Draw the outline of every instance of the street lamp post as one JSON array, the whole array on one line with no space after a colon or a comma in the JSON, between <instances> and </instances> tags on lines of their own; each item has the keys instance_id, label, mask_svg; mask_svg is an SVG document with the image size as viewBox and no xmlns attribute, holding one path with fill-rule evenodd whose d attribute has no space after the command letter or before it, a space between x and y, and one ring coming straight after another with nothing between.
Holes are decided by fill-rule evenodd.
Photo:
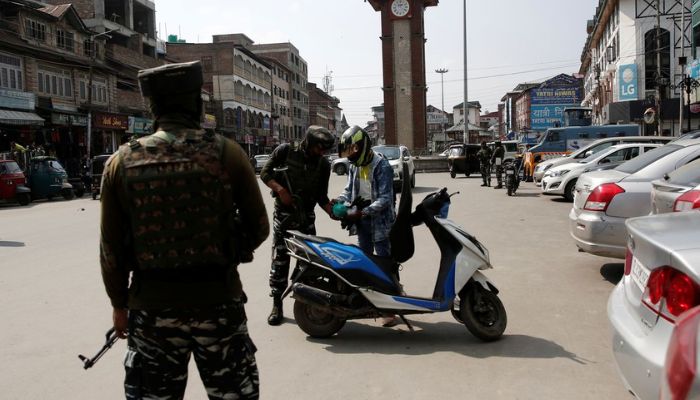
<instances>
[{"instance_id":1,"label":"street lamp post","mask_svg":"<svg viewBox=\"0 0 700 400\"><path fill-rule=\"evenodd\" d=\"M442 118L446 118L444 106L444 74L448 72L448 69L443 68L435 70L435 72L441 74L441 106ZM445 121L441 119L441 123L443 138L445 137ZM436 150L434 140L433 134L431 132L431 145L434 151Z\"/></svg>"},{"instance_id":2,"label":"street lamp post","mask_svg":"<svg viewBox=\"0 0 700 400\"><path fill-rule=\"evenodd\" d=\"M464 136L463 141L465 144L468 143L468 88L467 49L467 0L463 0L463 19L464 49L463 53L464 57L464 101L463 105L464 123Z\"/></svg>"},{"instance_id":3,"label":"street lamp post","mask_svg":"<svg viewBox=\"0 0 700 400\"><path fill-rule=\"evenodd\" d=\"M110 33L115 31L118 29L113 29L101 33L90 35L89 42L91 47L90 54L89 73L88 80L87 107L88 111L87 118L87 130L86 134L87 148L87 159L90 160L92 152L92 99L93 77L93 71L96 58L97 48L95 40L97 37L106 36Z\"/></svg>"},{"instance_id":4,"label":"street lamp post","mask_svg":"<svg viewBox=\"0 0 700 400\"><path fill-rule=\"evenodd\" d=\"M686 74L684 74L684 78L677 84L672 84L668 86L674 89L681 89L685 91L686 97L686 107L687 113L686 117L687 125L687 132L691 131L690 96L694 89L700 88L700 81L693 78ZM682 104L682 98L681 101Z\"/></svg>"}]
</instances>

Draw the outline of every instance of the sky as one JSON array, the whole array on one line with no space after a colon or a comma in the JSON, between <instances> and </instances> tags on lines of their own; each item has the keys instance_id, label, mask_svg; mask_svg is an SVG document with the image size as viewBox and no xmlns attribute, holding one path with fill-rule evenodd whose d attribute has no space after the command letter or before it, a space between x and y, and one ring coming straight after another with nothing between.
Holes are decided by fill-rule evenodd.
<instances>
[{"instance_id":1,"label":"sky","mask_svg":"<svg viewBox=\"0 0 700 400\"><path fill-rule=\"evenodd\" d=\"M322 87L322 78L330 71L334 88L332 95L340 99L340 105L350 125L364 125L372 119L371 107L383 104L381 67L380 14L363 0L199 0L194 8L192 0L155 0L157 29L160 37L165 40L168 34L175 34L190 43L210 43L214 34L243 33L257 43L292 42L310 67L308 80ZM586 21L593 18L598 0L467 0L467 49L468 101L480 101L483 113L496 110L501 97L521 82L539 82L558 74L579 72L580 58L586 38ZM440 0L437 7L429 7L425 14L427 103L441 109L441 75L433 71L442 68L449 69L444 75L444 104L447 112L464 99L463 22L463 0Z\"/></svg>"}]
</instances>

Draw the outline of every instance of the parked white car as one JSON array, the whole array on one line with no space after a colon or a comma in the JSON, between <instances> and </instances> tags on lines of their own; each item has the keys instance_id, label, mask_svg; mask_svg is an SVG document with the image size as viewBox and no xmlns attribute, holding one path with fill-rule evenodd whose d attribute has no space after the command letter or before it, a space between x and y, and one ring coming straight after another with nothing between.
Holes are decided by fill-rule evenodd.
<instances>
[{"instance_id":1,"label":"parked white car","mask_svg":"<svg viewBox=\"0 0 700 400\"><path fill-rule=\"evenodd\" d=\"M397 146L393 145L381 145L373 147L373 150L387 158L393 170L394 176L394 186L399 188L402 187L403 173L402 165L405 161L406 165L407 163L411 189L415 187L415 168L412 156L406 147L402 145Z\"/></svg>"},{"instance_id":2,"label":"parked white car","mask_svg":"<svg viewBox=\"0 0 700 400\"><path fill-rule=\"evenodd\" d=\"M700 209L700 158L681 167L658 180L652 182L653 187L651 195L652 205L652 214L659 214L672 212L696 210Z\"/></svg>"},{"instance_id":3,"label":"parked white car","mask_svg":"<svg viewBox=\"0 0 700 400\"><path fill-rule=\"evenodd\" d=\"M567 163L550 169L544 174L542 181L542 191L544 194L559 195L564 196L567 201L573 201L575 185L580 175L588 168L595 165L602 165L626 161L636 157L645 152L660 146L660 144L647 144L632 143L611 146L605 150L591 155L579 161L571 163Z\"/></svg>"}]
</instances>

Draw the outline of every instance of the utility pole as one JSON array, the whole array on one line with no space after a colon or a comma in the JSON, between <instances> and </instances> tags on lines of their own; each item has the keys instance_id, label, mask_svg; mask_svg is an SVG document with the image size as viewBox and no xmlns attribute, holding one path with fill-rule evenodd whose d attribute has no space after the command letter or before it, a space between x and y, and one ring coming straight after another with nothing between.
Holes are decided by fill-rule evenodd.
<instances>
[{"instance_id":1,"label":"utility pole","mask_svg":"<svg viewBox=\"0 0 700 400\"><path fill-rule=\"evenodd\" d=\"M463 106L464 122L463 141L465 144L468 143L468 127L469 123L468 118L468 87L467 48L467 0L463 0L463 9L464 43L464 101Z\"/></svg>"},{"instance_id":2,"label":"utility pole","mask_svg":"<svg viewBox=\"0 0 700 400\"><path fill-rule=\"evenodd\" d=\"M679 59L680 70L682 79L685 79L685 68L686 60L684 51L685 43L685 5L683 0L681 0L681 6L682 10L681 17L681 56ZM679 137L683 132L683 128L684 92L681 87L680 93L679 104ZM687 116L689 121L690 115Z\"/></svg>"},{"instance_id":3,"label":"utility pole","mask_svg":"<svg viewBox=\"0 0 700 400\"><path fill-rule=\"evenodd\" d=\"M444 68L434 70L441 75L441 106L442 118L446 118L446 115L444 107L444 74L448 72L448 69ZM445 121L441 119L441 123L443 138L445 138ZM438 150L435 147L433 135L431 132L431 142L432 150L434 151Z\"/></svg>"},{"instance_id":4,"label":"utility pole","mask_svg":"<svg viewBox=\"0 0 700 400\"><path fill-rule=\"evenodd\" d=\"M656 0L656 60L657 68L656 91L656 103L657 125L657 129L656 136L662 136L662 113L661 106L662 108L661 94L662 92L661 87L663 80L661 73L661 56L660 52L661 48L660 25L660 0Z\"/></svg>"}]
</instances>

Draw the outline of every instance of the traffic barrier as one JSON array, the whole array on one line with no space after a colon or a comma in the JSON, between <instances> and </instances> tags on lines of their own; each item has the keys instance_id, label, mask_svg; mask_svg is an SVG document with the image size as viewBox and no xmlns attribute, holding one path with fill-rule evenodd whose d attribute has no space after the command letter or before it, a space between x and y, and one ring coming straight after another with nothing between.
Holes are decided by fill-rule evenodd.
<instances>
[{"instance_id":1,"label":"traffic barrier","mask_svg":"<svg viewBox=\"0 0 700 400\"><path fill-rule=\"evenodd\" d=\"M426 157L414 157L414 167L417 172L445 172L449 171L449 165L448 167L447 157L428 156Z\"/></svg>"}]
</instances>

